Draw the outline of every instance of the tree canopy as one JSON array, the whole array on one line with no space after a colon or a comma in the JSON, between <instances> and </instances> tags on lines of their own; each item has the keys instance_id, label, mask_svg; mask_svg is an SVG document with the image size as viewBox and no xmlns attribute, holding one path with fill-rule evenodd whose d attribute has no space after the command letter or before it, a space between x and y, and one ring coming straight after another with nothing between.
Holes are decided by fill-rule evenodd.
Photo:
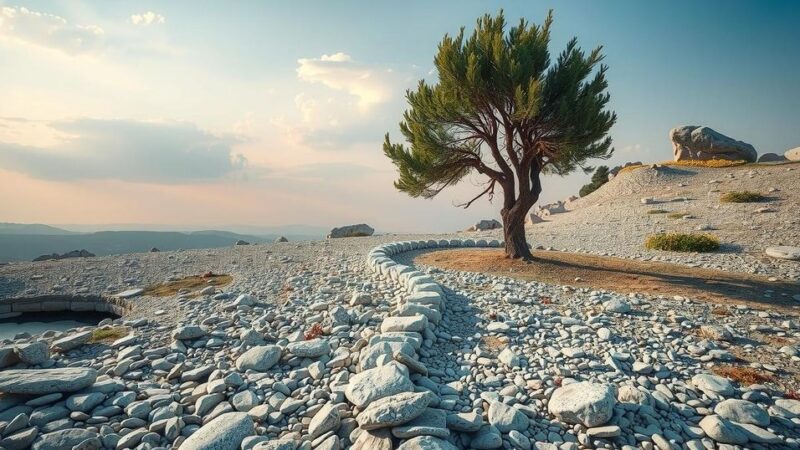
<instances>
[{"instance_id":1,"label":"tree canopy","mask_svg":"<svg viewBox=\"0 0 800 450\"><path fill-rule=\"evenodd\" d=\"M408 144L392 143L387 132L383 150L396 166L399 174L395 187L413 197L431 198L475 172L486 177L485 185L476 197L462 205L467 207L480 197L494 194L496 185L503 189L503 217L507 253L513 257L530 255L520 224L541 193L540 173L566 175L578 168L591 170L585 162L591 158L608 158L613 150L607 133L616 120L615 113L605 110L609 100L601 47L585 53L573 38L553 62L548 49L553 20L551 11L541 25L532 24L523 19L509 29L502 11L496 16L486 15L479 19L473 32L467 38L463 27L456 36L444 35L434 59L438 80L432 84L421 80L415 89L406 92L408 107L399 128ZM516 252L508 250L510 237L515 241Z\"/></svg>"}]
</instances>

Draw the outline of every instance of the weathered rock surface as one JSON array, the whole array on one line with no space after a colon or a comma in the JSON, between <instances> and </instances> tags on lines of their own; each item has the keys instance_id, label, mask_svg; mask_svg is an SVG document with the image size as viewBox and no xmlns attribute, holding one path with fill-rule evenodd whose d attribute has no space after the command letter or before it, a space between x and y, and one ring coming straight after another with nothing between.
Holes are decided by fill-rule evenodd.
<instances>
[{"instance_id":1,"label":"weathered rock surface","mask_svg":"<svg viewBox=\"0 0 800 450\"><path fill-rule=\"evenodd\" d=\"M613 388L609 385L586 382L570 383L557 389L553 393L548 404L549 412L562 421L573 424L582 424L588 427L593 427L605 424L611 418L616 400Z\"/></svg>"},{"instance_id":2,"label":"weathered rock surface","mask_svg":"<svg viewBox=\"0 0 800 450\"><path fill-rule=\"evenodd\" d=\"M92 385L97 377L97 373L94 369L82 368L61 368L57 369L28 369L0 371L0 393L15 394L40 395L78 391Z\"/></svg>"},{"instance_id":3,"label":"weathered rock surface","mask_svg":"<svg viewBox=\"0 0 800 450\"><path fill-rule=\"evenodd\" d=\"M720 159L731 160L742 160L750 162L755 162L757 158L757 152L753 146L744 142L733 139L704 126L683 126L672 129L669 134L672 142L675 161Z\"/></svg>"},{"instance_id":4,"label":"weathered rock surface","mask_svg":"<svg viewBox=\"0 0 800 450\"><path fill-rule=\"evenodd\" d=\"M372 236L374 233L374 229L366 224L358 224L356 225L350 225L334 228L328 233L327 238L338 238L355 237Z\"/></svg>"},{"instance_id":5,"label":"weathered rock surface","mask_svg":"<svg viewBox=\"0 0 800 450\"><path fill-rule=\"evenodd\" d=\"M255 428L252 420L246 413L236 412L232 412L223 414L204 425L187 439L181 446L181 450L238 450L244 438L255 433Z\"/></svg>"}]
</instances>

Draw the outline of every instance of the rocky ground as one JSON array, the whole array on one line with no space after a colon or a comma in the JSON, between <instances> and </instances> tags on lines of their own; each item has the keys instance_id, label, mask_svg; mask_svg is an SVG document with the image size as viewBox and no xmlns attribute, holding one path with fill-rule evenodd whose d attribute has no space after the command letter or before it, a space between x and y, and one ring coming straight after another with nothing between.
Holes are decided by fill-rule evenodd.
<instances>
[{"instance_id":1,"label":"rocky ground","mask_svg":"<svg viewBox=\"0 0 800 450\"><path fill-rule=\"evenodd\" d=\"M133 297L133 310L123 318L90 327L33 336L22 334L0 345L0 443L3 449L155 449L401 449L504 448L539 449L618 448L671 449L800 448L800 400L796 400L800 367L797 318L762 307L705 304L691 299L598 291L413 265L422 244L385 246L388 242L429 239L424 246L438 245L442 236L380 236L238 247L205 251L168 252L0 266L0 295L5 301L52 294L77 296L114 293L209 271L233 275L231 285L163 298ZM640 197L682 196L682 188L713 189L710 174L687 175L689 182L643 168L638 177L658 177L659 187L635 177L621 204L640 212L627 222L608 197L599 190L593 203L531 229L542 245L643 259L656 257L686 264L762 273L784 280L798 280L798 262L764 259L762 246L778 243L798 245L797 219L787 209L796 204L796 178L773 183L764 173L715 172L722 183L752 182L779 186L774 213L754 213L752 205L715 205L715 195L643 206ZM710 255L655 254L641 250L642 236L660 228L694 228L702 222L715 227L731 251ZM679 205L699 218L672 222L644 214L644 209ZM773 217L768 230L762 218Z\"/></svg>"}]
</instances>

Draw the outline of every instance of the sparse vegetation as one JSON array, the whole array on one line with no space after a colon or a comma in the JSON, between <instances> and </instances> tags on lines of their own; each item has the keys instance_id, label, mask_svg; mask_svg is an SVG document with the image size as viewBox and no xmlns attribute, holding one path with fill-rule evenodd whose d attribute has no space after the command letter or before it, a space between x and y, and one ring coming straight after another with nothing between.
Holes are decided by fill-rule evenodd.
<instances>
[{"instance_id":1,"label":"sparse vegetation","mask_svg":"<svg viewBox=\"0 0 800 450\"><path fill-rule=\"evenodd\" d=\"M166 297L176 295L180 291L184 289L191 291L201 289L208 286L224 286L230 284L233 279L230 275L220 274L215 274L208 272L198 276L190 276L179 280L162 283L148 287L142 294L157 297Z\"/></svg>"},{"instance_id":2,"label":"sparse vegetation","mask_svg":"<svg viewBox=\"0 0 800 450\"><path fill-rule=\"evenodd\" d=\"M720 245L718 238L709 234L662 233L647 237L645 244L646 249L669 251L686 252L711 252L719 249Z\"/></svg>"},{"instance_id":3,"label":"sparse vegetation","mask_svg":"<svg viewBox=\"0 0 800 450\"><path fill-rule=\"evenodd\" d=\"M579 193L580 197L584 197L588 195L596 190L604 184L608 182L609 170L608 166L598 166L591 178L591 182L587 184L580 188Z\"/></svg>"},{"instance_id":4,"label":"sparse vegetation","mask_svg":"<svg viewBox=\"0 0 800 450\"><path fill-rule=\"evenodd\" d=\"M690 214L686 212L672 212L667 215L668 218L673 219L680 219Z\"/></svg>"},{"instance_id":5,"label":"sparse vegetation","mask_svg":"<svg viewBox=\"0 0 800 450\"><path fill-rule=\"evenodd\" d=\"M320 323L314 323L304 335L305 340L310 340L315 339L322 335L324 332L323 328Z\"/></svg>"},{"instance_id":6,"label":"sparse vegetation","mask_svg":"<svg viewBox=\"0 0 800 450\"><path fill-rule=\"evenodd\" d=\"M766 197L758 193L750 191L733 191L725 193L721 196L720 201L726 203L748 203L761 202L766 200Z\"/></svg>"},{"instance_id":7,"label":"sparse vegetation","mask_svg":"<svg viewBox=\"0 0 800 450\"><path fill-rule=\"evenodd\" d=\"M750 367L742 366L721 365L711 369L716 374L738 382L743 385L758 384L775 381L775 377L773 374Z\"/></svg>"},{"instance_id":8,"label":"sparse vegetation","mask_svg":"<svg viewBox=\"0 0 800 450\"><path fill-rule=\"evenodd\" d=\"M104 327L93 330L91 340L90 338L90 343L94 343L109 342L114 341L128 335L129 331L128 327Z\"/></svg>"},{"instance_id":9,"label":"sparse vegetation","mask_svg":"<svg viewBox=\"0 0 800 450\"><path fill-rule=\"evenodd\" d=\"M709 160L692 160L670 161L662 163L662 165L671 166L695 167L710 168L722 168L739 166L749 163L744 160L737 160L711 159Z\"/></svg>"},{"instance_id":10,"label":"sparse vegetation","mask_svg":"<svg viewBox=\"0 0 800 450\"><path fill-rule=\"evenodd\" d=\"M664 214L668 212L668 211L661 209L652 209L647 211L647 214L653 215L658 214Z\"/></svg>"}]
</instances>

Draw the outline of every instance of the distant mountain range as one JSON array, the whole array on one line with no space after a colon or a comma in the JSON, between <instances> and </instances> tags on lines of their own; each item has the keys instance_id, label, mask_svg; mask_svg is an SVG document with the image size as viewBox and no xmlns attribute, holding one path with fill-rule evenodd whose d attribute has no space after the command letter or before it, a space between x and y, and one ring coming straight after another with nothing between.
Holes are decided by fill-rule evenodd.
<instances>
[{"instance_id":1,"label":"distant mountain range","mask_svg":"<svg viewBox=\"0 0 800 450\"><path fill-rule=\"evenodd\" d=\"M165 251L183 249L214 248L232 246L239 240L254 243L270 242L282 235L291 240L308 240L319 239L324 236L324 231L312 234L304 234L308 231L315 231L313 226L295 233L243 234L219 230L209 230L185 232L171 231L132 231L128 230L114 231L77 232L40 224L24 224L0 223L0 262L19 261L29 261L41 255L66 252L84 249L98 256L129 253L146 252L153 248Z\"/></svg>"}]
</instances>

